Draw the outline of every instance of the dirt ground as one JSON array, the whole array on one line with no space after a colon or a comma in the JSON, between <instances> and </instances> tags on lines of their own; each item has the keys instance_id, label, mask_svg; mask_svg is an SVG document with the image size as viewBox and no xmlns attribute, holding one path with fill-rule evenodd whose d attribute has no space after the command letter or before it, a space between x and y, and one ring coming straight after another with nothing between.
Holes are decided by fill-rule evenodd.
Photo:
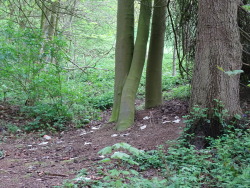
<instances>
[{"instance_id":1,"label":"dirt ground","mask_svg":"<svg viewBox=\"0 0 250 188\"><path fill-rule=\"evenodd\" d=\"M2 152L2 156L0 160L0 188L42 188L62 185L64 180L74 178L79 170L89 167L91 163L95 162L101 159L97 153L101 148L121 142L125 142L137 148L145 150L155 149L159 145L164 144L169 140L174 140L179 137L181 130L184 126L182 116L187 113L187 103L179 100L173 100L167 102L161 107L148 110L141 110L136 112L136 120L134 126L128 130L123 132L117 132L113 130L114 124L106 124L110 115L110 111L103 112L101 121L90 122L92 123L83 129L74 129L56 134L50 135L51 139L47 139L38 134L21 134L18 136L0 136L0 152ZM0 118L18 125L22 121L26 121L16 117L20 116L18 107L0 105ZM0 125L0 133L4 131Z\"/></svg>"},{"instance_id":2,"label":"dirt ground","mask_svg":"<svg viewBox=\"0 0 250 188\"><path fill-rule=\"evenodd\" d=\"M74 178L78 171L84 168L88 168L94 163L101 159L97 152L103 148L121 142L125 142L137 148L144 150L156 149L158 145L166 144L165 148L169 147L165 142L169 140L174 140L178 138L184 126L182 116L186 114L188 107L187 102L179 100L165 101L164 106L148 110L140 110L136 112L136 120L134 126L128 130L123 132L117 132L113 130L114 124L106 124L111 112L108 110L102 113L102 120L92 122L83 129L74 129L51 135L51 139L47 139L38 134L21 134L18 136L3 136L4 131L0 124L0 159L0 188L42 188L58 186L62 185L64 180ZM5 105L0 105L0 120L13 123L17 125L26 121L19 112L18 107ZM250 111L250 105L249 88L240 93L242 99L241 103L243 111Z\"/></svg>"}]
</instances>

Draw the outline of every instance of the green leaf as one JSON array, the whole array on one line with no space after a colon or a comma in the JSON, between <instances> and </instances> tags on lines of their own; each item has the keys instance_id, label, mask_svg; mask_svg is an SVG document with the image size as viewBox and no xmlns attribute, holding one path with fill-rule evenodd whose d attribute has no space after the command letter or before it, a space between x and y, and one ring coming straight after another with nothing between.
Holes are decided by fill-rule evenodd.
<instances>
[{"instance_id":1,"label":"green leaf","mask_svg":"<svg viewBox=\"0 0 250 188\"><path fill-rule=\"evenodd\" d=\"M138 163L131 159L125 159L126 162L130 164L139 166L139 163Z\"/></svg>"},{"instance_id":2,"label":"green leaf","mask_svg":"<svg viewBox=\"0 0 250 188\"><path fill-rule=\"evenodd\" d=\"M247 5L242 6L243 8L249 11L250 11L250 5L249 4Z\"/></svg>"},{"instance_id":3,"label":"green leaf","mask_svg":"<svg viewBox=\"0 0 250 188\"><path fill-rule=\"evenodd\" d=\"M234 70L232 71L226 71L225 73L229 75L229 76L234 75L240 74L244 72L243 70Z\"/></svg>"},{"instance_id":4,"label":"green leaf","mask_svg":"<svg viewBox=\"0 0 250 188\"><path fill-rule=\"evenodd\" d=\"M111 161L111 159L109 158L104 158L106 159L103 159L99 162L103 163L106 163Z\"/></svg>"},{"instance_id":5,"label":"green leaf","mask_svg":"<svg viewBox=\"0 0 250 188\"><path fill-rule=\"evenodd\" d=\"M122 147L121 144L122 143L117 143L112 146L114 149L118 149Z\"/></svg>"},{"instance_id":6,"label":"green leaf","mask_svg":"<svg viewBox=\"0 0 250 188\"><path fill-rule=\"evenodd\" d=\"M104 148L98 152L98 154L107 155L105 154L110 154L112 151L112 147L110 146L108 146Z\"/></svg>"},{"instance_id":7,"label":"green leaf","mask_svg":"<svg viewBox=\"0 0 250 188\"><path fill-rule=\"evenodd\" d=\"M121 171L122 174L126 175L130 175L130 172L128 171Z\"/></svg>"},{"instance_id":8,"label":"green leaf","mask_svg":"<svg viewBox=\"0 0 250 188\"><path fill-rule=\"evenodd\" d=\"M127 154L122 152L115 152L111 157L111 158L116 159L122 159L122 160L130 158L131 157Z\"/></svg>"},{"instance_id":9,"label":"green leaf","mask_svg":"<svg viewBox=\"0 0 250 188\"><path fill-rule=\"evenodd\" d=\"M115 187L122 187L123 186L123 182L120 180L116 180L115 185Z\"/></svg>"},{"instance_id":10,"label":"green leaf","mask_svg":"<svg viewBox=\"0 0 250 188\"><path fill-rule=\"evenodd\" d=\"M113 169L109 171L110 175L113 176L119 176L121 172L115 169Z\"/></svg>"},{"instance_id":11,"label":"green leaf","mask_svg":"<svg viewBox=\"0 0 250 188\"><path fill-rule=\"evenodd\" d=\"M138 174L140 173L135 170L130 170L130 173L134 175L140 175Z\"/></svg>"},{"instance_id":12,"label":"green leaf","mask_svg":"<svg viewBox=\"0 0 250 188\"><path fill-rule=\"evenodd\" d=\"M134 147L130 147L129 149L128 147L128 151L132 153L134 155L139 155L143 153L142 151Z\"/></svg>"},{"instance_id":13,"label":"green leaf","mask_svg":"<svg viewBox=\"0 0 250 188\"><path fill-rule=\"evenodd\" d=\"M123 143L118 143L113 145L113 148L116 149L123 148L124 149L128 149L132 146L126 143L122 142Z\"/></svg>"},{"instance_id":14,"label":"green leaf","mask_svg":"<svg viewBox=\"0 0 250 188\"><path fill-rule=\"evenodd\" d=\"M127 149L129 149L131 146L132 148L132 146L128 144L123 142L124 143L121 143L122 148Z\"/></svg>"},{"instance_id":15,"label":"green leaf","mask_svg":"<svg viewBox=\"0 0 250 188\"><path fill-rule=\"evenodd\" d=\"M220 71L225 72L223 68L219 66L217 66L217 69L222 70Z\"/></svg>"},{"instance_id":16,"label":"green leaf","mask_svg":"<svg viewBox=\"0 0 250 188\"><path fill-rule=\"evenodd\" d=\"M241 118L241 115L237 114L236 113L234 117L238 120L242 119Z\"/></svg>"}]
</instances>

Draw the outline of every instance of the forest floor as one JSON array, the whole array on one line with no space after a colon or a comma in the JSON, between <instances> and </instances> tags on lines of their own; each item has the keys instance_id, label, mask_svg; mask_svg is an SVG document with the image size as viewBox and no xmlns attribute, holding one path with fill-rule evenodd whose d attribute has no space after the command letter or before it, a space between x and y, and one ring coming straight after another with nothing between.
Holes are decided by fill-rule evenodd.
<instances>
[{"instance_id":1,"label":"forest floor","mask_svg":"<svg viewBox=\"0 0 250 188\"><path fill-rule=\"evenodd\" d=\"M187 114L187 102L179 100L172 100L166 102L160 107L148 110L141 110L136 112L136 120L133 127L126 131L118 132L113 129L114 124L106 124L111 112L107 110L102 113L102 120L91 122L91 124L83 129L74 129L55 134L49 135L52 138L48 140L37 133L16 135L0 136L0 151L5 154L0 158L0 188L41 188L58 186L62 185L64 180L74 178L79 170L90 167L94 163L101 159L99 156L98 151L105 147L121 142L125 142L139 149L146 150L156 149L158 145L163 145L167 148L166 140L174 140L178 138L184 126L182 116ZM0 118L10 122L17 121L22 124L21 120L16 120L20 113L17 107L5 105L0 105Z\"/></svg>"},{"instance_id":2,"label":"forest floor","mask_svg":"<svg viewBox=\"0 0 250 188\"><path fill-rule=\"evenodd\" d=\"M160 107L147 110L138 110L136 113L136 118L134 126L128 130L123 132L118 132L113 129L114 124L106 124L110 116L111 110L103 111L101 121L93 121L87 126L81 129L73 129L55 134L49 135L52 139L46 139L37 133L13 135L4 135L0 124L0 152L3 152L0 156L0 188L41 188L58 186L62 185L64 180L74 178L79 170L90 167L100 159L98 151L105 147L121 142L125 142L137 148L145 151L155 149L160 145L164 145L166 150L168 146L166 141L176 140L180 135L184 126L183 120L182 116L187 114L188 106L187 102L179 100L164 101L166 102ZM21 116L18 107L0 104L0 119L9 122L17 124L26 123L16 117ZM249 89L242 96L242 106L245 111L250 109ZM149 176L155 176L154 172Z\"/></svg>"}]
</instances>

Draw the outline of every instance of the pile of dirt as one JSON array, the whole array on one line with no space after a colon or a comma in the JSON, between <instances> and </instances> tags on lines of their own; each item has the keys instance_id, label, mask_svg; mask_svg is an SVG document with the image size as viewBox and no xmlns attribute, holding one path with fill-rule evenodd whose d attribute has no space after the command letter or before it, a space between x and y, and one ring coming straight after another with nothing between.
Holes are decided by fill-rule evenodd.
<instances>
[{"instance_id":1,"label":"pile of dirt","mask_svg":"<svg viewBox=\"0 0 250 188\"><path fill-rule=\"evenodd\" d=\"M125 142L139 149L148 150L156 149L158 145L166 144L167 140L174 140L178 138L184 126L182 116L187 114L187 102L179 100L166 101L161 107L145 110L137 111L135 125L128 130L121 132L114 131L114 124L106 124L110 115L110 111L105 111L102 115L102 120L93 122L88 126L83 129L76 129L59 133L48 137L43 137L38 134L32 134L20 135L20 137L9 136L1 137L0 148L0 187L17 188L40 188L57 186L62 184L63 180L74 178L77 172L82 169L90 166L94 162L100 159L97 153L101 148L121 142ZM10 109L0 110L0 116L10 113L8 116L18 116L17 111L10 112ZM8 121L12 121L9 117Z\"/></svg>"}]
</instances>

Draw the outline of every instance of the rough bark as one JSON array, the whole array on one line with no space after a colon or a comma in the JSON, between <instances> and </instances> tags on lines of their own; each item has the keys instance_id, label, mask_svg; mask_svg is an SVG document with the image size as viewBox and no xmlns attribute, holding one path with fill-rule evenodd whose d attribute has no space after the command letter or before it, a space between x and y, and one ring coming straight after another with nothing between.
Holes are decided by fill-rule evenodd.
<instances>
[{"instance_id":1,"label":"rough bark","mask_svg":"<svg viewBox=\"0 0 250 188\"><path fill-rule=\"evenodd\" d=\"M227 71L240 70L242 65L241 58L241 52L242 48L240 42L240 37L237 22L237 13L239 1L233 0L199 0L198 21L198 31L195 61L192 84L192 88L190 106L192 107L197 105L201 108L208 108L208 116L213 118L214 110L217 105L214 99L222 101L224 108L228 110L229 116L228 118L232 118L236 113L240 114L241 110L239 100L239 75L230 76L217 68L220 67ZM219 125L217 119L208 126L206 126L208 130L205 130L205 125L198 123L194 126L194 131L201 130L207 136L217 136L223 127ZM200 128L198 124L202 125L204 126Z\"/></svg>"},{"instance_id":2,"label":"rough bark","mask_svg":"<svg viewBox=\"0 0 250 188\"><path fill-rule=\"evenodd\" d=\"M166 7L167 3L166 0L155 0L154 3L153 17L152 24L150 42L147 65L146 78L146 89L145 108L150 108L158 106L162 104L162 63L164 46L164 42L166 23L165 25L166 19Z\"/></svg>"},{"instance_id":3,"label":"rough bark","mask_svg":"<svg viewBox=\"0 0 250 188\"><path fill-rule=\"evenodd\" d=\"M138 88L141 77L146 55L150 24L152 0L142 0L141 2L139 19L137 35L135 45L132 62L129 73L128 75L122 91L121 104L118 120L116 128L119 131L125 130L132 125L134 121L135 109L135 98Z\"/></svg>"},{"instance_id":4,"label":"rough bark","mask_svg":"<svg viewBox=\"0 0 250 188\"><path fill-rule=\"evenodd\" d=\"M120 108L122 91L123 87L129 71L133 56L134 44L134 0L118 0L117 26L116 46L115 57L115 77L114 98L114 102L112 110L112 114L110 120L108 121L112 122L116 122L118 119L119 112Z\"/></svg>"}]
</instances>

